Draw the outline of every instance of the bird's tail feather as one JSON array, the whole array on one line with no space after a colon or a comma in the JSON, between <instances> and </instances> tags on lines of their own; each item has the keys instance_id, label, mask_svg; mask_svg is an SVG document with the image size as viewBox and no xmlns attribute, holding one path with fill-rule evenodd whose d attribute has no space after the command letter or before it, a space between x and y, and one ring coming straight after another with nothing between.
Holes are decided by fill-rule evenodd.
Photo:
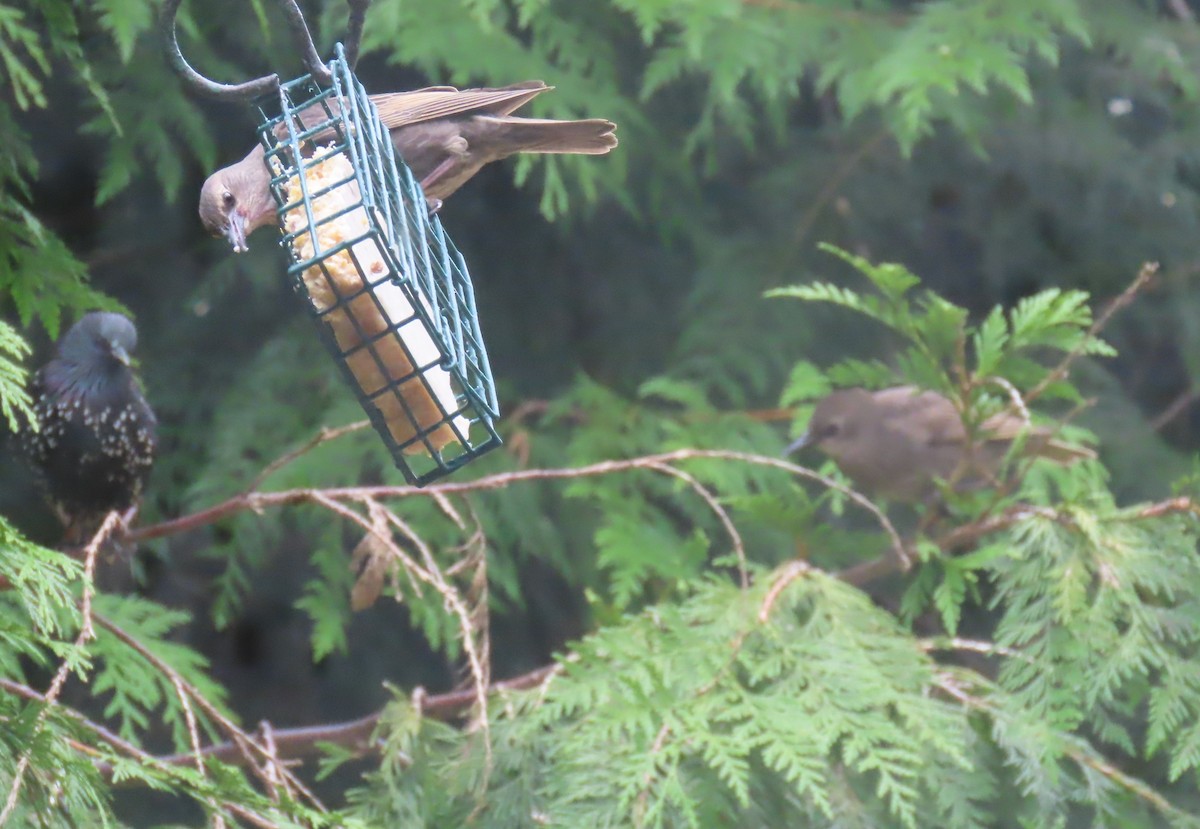
<instances>
[{"instance_id":1,"label":"bird's tail feather","mask_svg":"<svg viewBox=\"0 0 1200 829\"><path fill-rule=\"evenodd\" d=\"M589 119L568 121L524 118L515 116L493 117L487 119L505 124L504 137L516 146L513 151L541 153L605 154L618 145L614 123L605 119Z\"/></svg>"},{"instance_id":2,"label":"bird's tail feather","mask_svg":"<svg viewBox=\"0 0 1200 829\"><path fill-rule=\"evenodd\" d=\"M1097 453L1089 447L1074 445L1051 439L1046 441L1037 447L1037 454L1058 463L1067 464L1080 460L1089 460L1097 458Z\"/></svg>"}]
</instances>

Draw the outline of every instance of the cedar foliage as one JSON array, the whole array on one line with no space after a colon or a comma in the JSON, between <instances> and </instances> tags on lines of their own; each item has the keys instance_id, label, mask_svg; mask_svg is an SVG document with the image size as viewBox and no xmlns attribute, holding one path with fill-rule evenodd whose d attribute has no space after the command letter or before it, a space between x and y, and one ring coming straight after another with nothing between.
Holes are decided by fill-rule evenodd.
<instances>
[{"instance_id":1,"label":"cedar foliage","mask_svg":"<svg viewBox=\"0 0 1200 829\"><path fill-rule=\"evenodd\" d=\"M168 792L228 826L1105 826L1200 824L1200 677L1193 668L1200 630L1193 478L1159 476L1182 500L1151 505L1114 496L1103 464L1012 464L1019 486L949 498L943 515L923 515L912 568L864 591L844 568L893 555L886 532L840 490L803 481L771 462L783 445L779 429L750 410L778 403L793 410L800 430L813 400L835 386L916 383L951 396L972 425L1028 394L1042 420L1085 400L1087 373L1120 350L1092 335L1094 296L1114 295L1151 253L1190 257L1196 85L1195 33L1162 11L1132 2L875 2L374 0L363 50L439 82L494 85L543 76L559 88L531 107L541 117L605 114L621 124L622 150L603 165L570 158L518 159L511 172L565 228L580 231L614 202L657 235L639 253L669 244L687 252L689 284L677 307L664 304L652 279L620 299L633 310L643 298L662 328L651 357L619 343L600 372L558 386L537 414L505 423L509 445L459 475L462 481L524 467L554 469L690 449L761 456L757 461L717 453L610 474L523 482L441 501L413 494L386 501L405 526L379 524L381 502L349 502L361 525L312 503L236 513L202 544L218 567L205 620L138 596L95 596L96 636L85 635L86 572L78 560L35 544L0 516L0 655L0 796L13 791L11 826L124 825L117 791L133 786ZM296 604L310 617L313 658L352 650L348 549L372 526L415 565L387 565L382 602L401 599L413 626L449 665L488 655L485 611L517 617L537 602L522 575L534 561L588 601L587 635L562 645L555 676L532 690L503 692L452 725L424 715L405 690L385 710L365 773L325 796L327 809L235 762L161 763L150 757L228 739L239 708L179 634L189 624L227 625L254 597L255 577L286 539L303 538L313 571ZM27 122L65 101L105 157L93 198L110 207L150 183L190 221L196 177L234 145L164 67L148 1L1 3L0 308L36 336L89 307L117 305L89 285L84 265L32 209L39 169ZM395 481L372 434L361 431L319 446L257 482L267 461L301 445L318 429L360 417L303 324L266 328L254 357L223 378L216 404L163 371L161 414L183 435L159 467L163 518L196 511L258 484L263 492ZM981 282L1006 286L1010 260L1063 276L1012 303L999 286L969 305L944 279L861 252L866 238L906 251L905 211L906 175L947 162L969 170L984 155L1065 181L1058 196L1076 208L1056 229L1064 246L1084 249L1072 273L1054 255L1026 253L1030 205L1004 214L978 242ZM288 64L288 46L270 2L189 4L180 17L185 53L210 74L230 80ZM29 350L17 329L0 323L0 407L10 427L29 412L22 388ZM819 180L855 157L873 173L845 183L846 210L796 211L794 181ZM1127 138L1120 123L1078 106L1112 94L1172 113L1172 130ZM1139 208L1170 192L1176 211L1131 210L1127 242L1090 228L1110 203L1073 198L1092 179ZM241 280L268 296L262 259L213 265L193 298L220 300ZM1164 319L1195 309L1182 273L1165 280ZM46 706L20 688L44 689L62 665L78 694ZM327 46L339 34L345 9L327 1L311 11ZM862 332L854 354L827 332L847 324ZM322 776L354 758L345 747L328 746ZM607 255L612 239L591 240L583 254ZM1083 380L1052 371L1067 356ZM814 237L838 241L813 258ZM802 132L819 152L795 153ZM1043 142L1046 119L1064 133ZM1063 437L1092 440L1072 423Z\"/></svg>"}]
</instances>

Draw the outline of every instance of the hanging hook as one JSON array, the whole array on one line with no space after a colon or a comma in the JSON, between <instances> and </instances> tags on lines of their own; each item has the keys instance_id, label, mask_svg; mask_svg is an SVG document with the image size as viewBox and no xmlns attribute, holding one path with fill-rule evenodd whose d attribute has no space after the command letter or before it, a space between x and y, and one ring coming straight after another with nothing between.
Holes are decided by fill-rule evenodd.
<instances>
[{"instance_id":1,"label":"hanging hook","mask_svg":"<svg viewBox=\"0 0 1200 829\"><path fill-rule=\"evenodd\" d=\"M160 28L169 62L186 83L201 94L220 100L247 100L269 93L280 86L279 76L273 73L253 80L235 84L217 83L203 76L192 67L182 55L177 38L175 20L182 0L164 0ZM279 0L285 19L310 74L322 85L330 85L332 76L328 67L320 58L302 14L295 0ZM350 11L347 53L349 66L353 66L357 57L366 9L371 0L348 0Z\"/></svg>"},{"instance_id":2,"label":"hanging hook","mask_svg":"<svg viewBox=\"0 0 1200 829\"><path fill-rule=\"evenodd\" d=\"M371 0L347 0L350 7L348 20L346 41L344 45L347 65L353 70L357 63L363 30L366 10Z\"/></svg>"}]
</instances>

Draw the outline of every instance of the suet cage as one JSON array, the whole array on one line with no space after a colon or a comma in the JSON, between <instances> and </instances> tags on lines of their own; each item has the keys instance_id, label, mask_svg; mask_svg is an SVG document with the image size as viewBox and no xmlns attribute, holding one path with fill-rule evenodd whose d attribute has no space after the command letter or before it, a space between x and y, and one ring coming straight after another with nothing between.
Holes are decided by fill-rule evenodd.
<instances>
[{"instance_id":1,"label":"suet cage","mask_svg":"<svg viewBox=\"0 0 1200 829\"><path fill-rule=\"evenodd\" d=\"M286 248L290 254L289 277L317 324L320 335L407 481L420 485L439 478L501 444L494 424L499 415L494 383L480 331L473 290L465 262L431 208L410 169L395 152L388 132L340 46L329 66L331 83L322 87L311 74L280 84L278 92L258 102L263 119L259 129Z\"/></svg>"}]
</instances>

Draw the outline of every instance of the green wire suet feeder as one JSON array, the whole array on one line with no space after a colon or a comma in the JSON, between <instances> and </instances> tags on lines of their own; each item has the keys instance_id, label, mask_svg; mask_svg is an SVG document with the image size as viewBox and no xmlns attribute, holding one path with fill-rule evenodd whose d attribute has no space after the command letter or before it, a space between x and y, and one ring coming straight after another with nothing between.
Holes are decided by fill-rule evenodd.
<instances>
[{"instance_id":1,"label":"green wire suet feeder","mask_svg":"<svg viewBox=\"0 0 1200 829\"><path fill-rule=\"evenodd\" d=\"M493 379L479 328L472 285L465 262L430 209L420 185L393 147L387 128L351 68L362 18L352 15L350 47L336 46L336 58L326 68L316 57L298 8L288 0L289 22L305 49L309 74L285 83L273 77L231 87L210 84L204 91L224 97L256 94L263 119L258 131L278 208L283 244L290 254L289 277L317 322L319 333L407 481L420 485L443 476L501 443L494 424L499 415ZM167 0L171 17L179 0Z\"/></svg>"}]
</instances>

